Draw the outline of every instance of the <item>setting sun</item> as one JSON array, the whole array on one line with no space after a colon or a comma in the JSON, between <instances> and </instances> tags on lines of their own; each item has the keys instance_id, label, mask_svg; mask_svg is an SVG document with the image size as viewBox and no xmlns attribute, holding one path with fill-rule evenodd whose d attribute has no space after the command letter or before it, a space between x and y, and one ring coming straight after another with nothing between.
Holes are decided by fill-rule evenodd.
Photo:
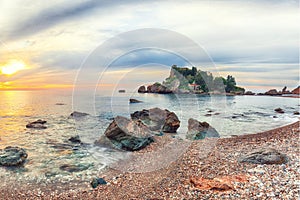
<instances>
[{"instance_id":1,"label":"setting sun","mask_svg":"<svg viewBox=\"0 0 300 200\"><path fill-rule=\"evenodd\" d=\"M16 60L12 60L10 61L4 65L2 66L0 66L1 73L7 75L11 75L21 70L26 68L26 64L24 62Z\"/></svg>"}]
</instances>

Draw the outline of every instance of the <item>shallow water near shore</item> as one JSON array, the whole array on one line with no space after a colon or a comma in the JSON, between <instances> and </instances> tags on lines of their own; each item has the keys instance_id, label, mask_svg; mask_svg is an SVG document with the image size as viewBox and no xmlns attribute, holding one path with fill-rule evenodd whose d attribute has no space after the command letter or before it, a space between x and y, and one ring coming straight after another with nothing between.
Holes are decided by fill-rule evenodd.
<instances>
[{"instance_id":1,"label":"shallow water near shore","mask_svg":"<svg viewBox=\"0 0 300 200\"><path fill-rule=\"evenodd\" d=\"M256 133L279 127L297 121L299 117L292 112L299 110L299 99L264 96L207 96L183 94L179 95L139 94L133 93L115 94L111 97L99 95L92 100L83 94L75 99L80 103L76 105L76 111L87 112L91 114L78 120L68 117L72 111L72 93L63 91L6 91L0 93L0 149L10 146L18 146L26 149L28 153L28 160L22 168L8 168L0 167L0 176L3 181L0 185L8 184L12 181L42 183L46 185L57 181L68 182L75 180L86 184L90 179L98 174L106 167L123 158L124 153L93 145L95 140L100 137L114 117L118 115L129 117L134 111L156 107L167 109L176 113L181 121L181 126L176 137L184 140L187 129L187 120L192 117L200 121L206 121L216 128L222 137L229 137L233 135L238 135ZM41 118L47 121L47 129L43 130L26 129L26 124ZM74 135L79 135L84 145L73 144L67 140ZM129 98L135 98L142 101L142 103L129 104ZM274 109L280 107L286 112L283 114L276 113ZM66 166L76 167L73 171L64 170ZM90 112L91 104L94 110Z\"/></svg>"}]
</instances>

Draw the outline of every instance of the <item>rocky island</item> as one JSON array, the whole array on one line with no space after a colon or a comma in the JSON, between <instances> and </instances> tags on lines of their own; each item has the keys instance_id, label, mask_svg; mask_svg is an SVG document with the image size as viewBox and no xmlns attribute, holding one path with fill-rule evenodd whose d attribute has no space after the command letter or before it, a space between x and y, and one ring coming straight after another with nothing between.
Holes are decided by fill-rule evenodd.
<instances>
[{"instance_id":1,"label":"rocky island","mask_svg":"<svg viewBox=\"0 0 300 200\"><path fill-rule=\"evenodd\" d=\"M139 93L150 93L167 94L172 93L195 94L217 94L240 95L245 93L245 89L241 87L237 86L234 76L228 75L226 79L222 77L215 77L209 72L199 70L195 67L190 68L184 67L177 67L177 65L172 65L169 77L165 79L162 83L157 82L151 85L147 86L140 86L138 90Z\"/></svg>"}]
</instances>

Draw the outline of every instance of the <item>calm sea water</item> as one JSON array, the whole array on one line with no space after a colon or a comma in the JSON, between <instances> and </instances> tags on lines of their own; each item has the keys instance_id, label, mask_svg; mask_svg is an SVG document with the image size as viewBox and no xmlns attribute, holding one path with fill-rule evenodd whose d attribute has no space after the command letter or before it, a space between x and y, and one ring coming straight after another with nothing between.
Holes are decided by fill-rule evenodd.
<instances>
[{"instance_id":1,"label":"calm sea water","mask_svg":"<svg viewBox=\"0 0 300 200\"><path fill-rule=\"evenodd\" d=\"M97 94L94 98L84 94L76 95L72 100L72 91L0 91L0 149L10 146L17 146L25 148L29 155L28 160L23 168L11 169L0 167L0 174L1 180L15 179L47 184L59 179L67 182L75 179L85 181L123 156L115 151L93 145L94 141L102 135L114 116L121 115L127 117L134 111L156 107L167 109L176 113L181 121L181 126L176 137L184 139L187 128L187 122L190 117L210 123L220 133L221 137L229 137L233 135L241 135L259 132L271 129L297 121L299 117L292 114L299 109L299 99L291 98L260 96L216 96L212 97L192 95L161 95L157 94L115 93L110 97ZM42 130L25 129L25 124L38 119L47 120L48 129ZM83 112L87 112L91 115L75 121L69 116L73 109ZM78 146L71 146L67 139L78 134L84 143L84 147ZM77 172L70 172L60 169L64 165L73 165L80 166L81 170ZM127 103L129 98L136 98L144 103L131 104ZM273 111L278 107L285 109L285 114L279 114ZM0 185L7 184L10 181L3 181ZM62 103L65 105L56 105Z\"/></svg>"}]
</instances>

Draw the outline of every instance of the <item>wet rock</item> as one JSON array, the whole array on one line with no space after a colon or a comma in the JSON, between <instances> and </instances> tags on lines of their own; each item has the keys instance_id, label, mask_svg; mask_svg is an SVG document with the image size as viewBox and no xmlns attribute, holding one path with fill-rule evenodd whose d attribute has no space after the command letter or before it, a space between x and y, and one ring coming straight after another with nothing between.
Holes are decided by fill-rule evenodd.
<instances>
[{"instance_id":1,"label":"wet rock","mask_svg":"<svg viewBox=\"0 0 300 200\"><path fill-rule=\"evenodd\" d=\"M80 137L77 135L75 136L73 136L68 139L70 142L75 143L81 143Z\"/></svg>"},{"instance_id":2,"label":"wet rock","mask_svg":"<svg viewBox=\"0 0 300 200\"><path fill-rule=\"evenodd\" d=\"M138 90L138 93L147 93L146 87L144 86L140 86Z\"/></svg>"},{"instance_id":3,"label":"wet rock","mask_svg":"<svg viewBox=\"0 0 300 200\"><path fill-rule=\"evenodd\" d=\"M169 112L166 117L165 122L162 128L163 133L164 132L171 133L176 133L177 129L180 127L180 122L177 116L174 112Z\"/></svg>"},{"instance_id":4,"label":"wet rock","mask_svg":"<svg viewBox=\"0 0 300 200\"><path fill-rule=\"evenodd\" d=\"M265 149L263 148L250 153L246 155L242 155L238 160L240 161L238 162L244 162L256 164L283 164L288 162L288 158L286 155L282 154L276 150L271 148L267 148Z\"/></svg>"},{"instance_id":5,"label":"wet rock","mask_svg":"<svg viewBox=\"0 0 300 200\"><path fill-rule=\"evenodd\" d=\"M99 185L105 185L108 183L102 178L93 178L91 182L91 186L94 188L95 188Z\"/></svg>"},{"instance_id":6,"label":"wet rock","mask_svg":"<svg viewBox=\"0 0 300 200\"><path fill-rule=\"evenodd\" d=\"M165 109L165 110L158 108L153 108L148 110L144 109L141 111L137 111L131 114L131 119L134 120L141 120L144 124L148 126L151 131L163 131L165 132L172 131L172 133L175 133L179 127L180 123L175 113L171 114L170 115L170 111Z\"/></svg>"},{"instance_id":7,"label":"wet rock","mask_svg":"<svg viewBox=\"0 0 300 200\"><path fill-rule=\"evenodd\" d=\"M129 102L132 103L142 103L142 101L135 99L129 99Z\"/></svg>"},{"instance_id":8,"label":"wet rock","mask_svg":"<svg viewBox=\"0 0 300 200\"><path fill-rule=\"evenodd\" d=\"M300 113L297 111L296 111L292 114L297 115L299 115Z\"/></svg>"},{"instance_id":9,"label":"wet rock","mask_svg":"<svg viewBox=\"0 0 300 200\"><path fill-rule=\"evenodd\" d=\"M9 146L4 149L0 149L0 166L19 166L23 164L28 156L28 155L25 150L25 149L17 147L13 147Z\"/></svg>"},{"instance_id":10,"label":"wet rock","mask_svg":"<svg viewBox=\"0 0 300 200\"><path fill-rule=\"evenodd\" d=\"M220 137L219 133L212 127L206 122L199 122L198 120L191 118L188 121L188 127L187 138L189 139L196 140L203 139L206 137Z\"/></svg>"},{"instance_id":11,"label":"wet rock","mask_svg":"<svg viewBox=\"0 0 300 200\"><path fill-rule=\"evenodd\" d=\"M71 113L70 116L76 118L78 118L83 117L89 115L87 113L79 112L75 111Z\"/></svg>"},{"instance_id":12,"label":"wet rock","mask_svg":"<svg viewBox=\"0 0 300 200\"><path fill-rule=\"evenodd\" d=\"M284 113L284 110L280 108L277 108L273 110L276 112L279 113Z\"/></svg>"},{"instance_id":13,"label":"wet rock","mask_svg":"<svg viewBox=\"0 0 300 200\"><path fill-rule=\"evenodd\" d=\"M146 147L148 145L154 141L153 139L151 130L140 121L135 121L125 118L126 117L117 116L109 126L106 130L104 134L113 144L116 148L129 151L136 151Z\"/></svg>"},{"instance_id":14,"label":"wet rock","mask_svg":"<svg viewBox=\"0 0 300 200\"><path fill-rule=\"evenodd\" d=\"M79 164L73 165L75 164L63 164L65 165L61 165L59 168L60 170L70 172L70 173L75 172L83 171L88 169L90 167L87 165Z\"/></svg>"},{"instance_id":15,"label":"wet rock","mask_svg":"<svg viewBox=\"0 0 300 200\"><path fill-rule=\"evenodd\" d=\"M26 126L26 128L41 129L45 129L48 127L43 124L47 123L47 121L39 119L40 120L37 120L33 122L28 123Z\"/></svg>"}]
</instances>

